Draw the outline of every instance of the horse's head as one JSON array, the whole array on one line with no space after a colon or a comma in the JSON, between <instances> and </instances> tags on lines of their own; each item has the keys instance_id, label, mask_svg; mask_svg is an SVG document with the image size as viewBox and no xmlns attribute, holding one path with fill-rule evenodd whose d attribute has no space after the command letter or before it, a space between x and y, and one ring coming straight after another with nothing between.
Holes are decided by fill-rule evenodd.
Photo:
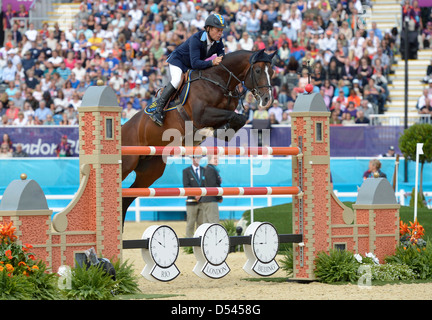
<instances>
[{"instance_id":1,"label":"horse's head","mask_svg":"<svg viewBox=\"0 0 432 320\"><path fill-rule=\"evenodd\" d=\"M264 52L264 49L259 51L254 52L249 59L250 67L245 79L244 83L247 88L251 91L258 103L258 105L267 108L271 106L273 102L273 99L271 83L271 79L273 75L272 63L272 59L276 52L270 55Z\"/></svg>"}]
</instances>

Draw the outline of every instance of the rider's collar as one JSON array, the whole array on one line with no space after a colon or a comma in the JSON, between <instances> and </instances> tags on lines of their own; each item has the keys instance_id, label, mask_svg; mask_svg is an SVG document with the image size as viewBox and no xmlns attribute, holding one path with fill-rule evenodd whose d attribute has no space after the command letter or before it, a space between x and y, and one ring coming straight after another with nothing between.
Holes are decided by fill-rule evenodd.
<instances>
[{"instance_id":1,"label":"rider's collar","mask_svg":"<svg viewBox=\"0 0 432 320\"><path fill-rule=\"evenodd\" d=\"M207 41L208 38L210 40L207 35L207 33L205 30L202 35L200 40L203 41ZM220 41L214 41L218 43L221 41L219 40Z\"/></svg>"}]
</instances>

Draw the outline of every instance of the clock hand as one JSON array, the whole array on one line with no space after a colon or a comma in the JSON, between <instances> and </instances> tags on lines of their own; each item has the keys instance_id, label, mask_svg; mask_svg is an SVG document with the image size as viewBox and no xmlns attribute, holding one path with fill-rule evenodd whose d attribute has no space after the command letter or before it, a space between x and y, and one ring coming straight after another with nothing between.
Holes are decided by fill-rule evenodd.
<instances>
[{"instance_id":1,"label":"clock hand","mask_svg":"<svg viewBox=\"0 0 432 320\"><path fill-rule=\"evenodd\" d=\"M165 248L165 244L164 246L160 241L156 240L161 246Z\"/></svg>"}]
</instances>

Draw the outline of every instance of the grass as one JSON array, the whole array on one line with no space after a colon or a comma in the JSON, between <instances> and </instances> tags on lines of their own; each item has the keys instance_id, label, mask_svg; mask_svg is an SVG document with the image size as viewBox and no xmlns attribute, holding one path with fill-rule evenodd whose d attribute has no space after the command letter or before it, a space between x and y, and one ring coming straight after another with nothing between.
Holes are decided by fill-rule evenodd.
<instances>
[{"instance_id":1,"label":"grass","mask_svg":"<svg viewBox=\"0 0 432 320\"><path fill-rule=\"evenodd\" d=\"M254 209L254 221L264 221L272 223L277 229L279 234L292 234L292 204L289 203L270 207ZM424 239L432 239L432 210L425 208L418 208L417 217L418 222L424 227L425 231ZM400 209L400 219L405 223L414 222L414 209L403 205ZM243 217L250 223L250 210L244 211ZM352 207L353 202L344 202L345 205Z\"/></svg>"}]
</instances>

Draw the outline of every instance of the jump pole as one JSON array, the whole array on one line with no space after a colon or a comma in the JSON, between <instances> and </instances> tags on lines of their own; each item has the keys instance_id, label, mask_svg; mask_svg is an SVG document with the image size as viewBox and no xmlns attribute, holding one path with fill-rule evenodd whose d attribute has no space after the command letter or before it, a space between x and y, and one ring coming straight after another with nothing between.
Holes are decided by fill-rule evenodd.
<instances>
[{"instance_id":1,"label":"jump pole","mask_svg":"<svg viewBox=\"0 0 432 320\"><path fill-rule=\"evenodd\" d=\"M263 195L295 195L299 194L300 190L298 187L227 187L223 188L213 187L208 187L206 188L123 188L122 191L123 197L143 197L186 196L237 196L242 195L246 196Z\"/></svg>"},{"instance_id":2,"label":"jump pole","mask_svg":"<svg viewBox=\"0 0 432 320\"><path fill-rule=\"evenodd\" d=\"M262 155L277 155L281 156L294 155L298 155L301 150L297 147L205 147L201 146L195 147L169 146L122 146L121 149L122 155L159 155L172 156L211 155L228 155L239 156Z\"/></svg>"}]
</instances>

